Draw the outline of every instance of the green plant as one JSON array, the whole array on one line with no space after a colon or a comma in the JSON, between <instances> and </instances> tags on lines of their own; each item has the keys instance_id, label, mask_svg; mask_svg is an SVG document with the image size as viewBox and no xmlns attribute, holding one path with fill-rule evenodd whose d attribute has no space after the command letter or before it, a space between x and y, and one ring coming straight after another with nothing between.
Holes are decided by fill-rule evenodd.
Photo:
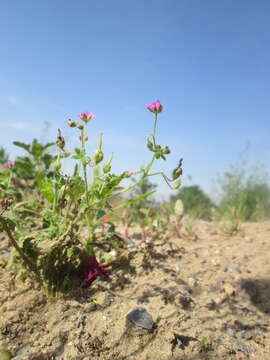
<instances>
[{"instance_id":1,"label":"green plant","mask_svg":"<svg viewBox=\"0 0 270 360\"><path fill-rule=\"evenodd\" d=\"M220 183L222 197L218 207L218 212L221 219L230 220L234 218L243 221L256 221L265 219L270 216L270 189L267 180L267 174L262 167L248 167L246 162L244 160L238 164L231 167L229 171L225 172L224 177L219 179L219 185Z\"/></svg>"},{"instance_id":2,"label":"green plant","mask_svg":"<svg viewBox=\"0 0 270 360\"><path fill-rule=\"evenodd\" d=\"M147 139L147 146L153 154L149 164L133 174L138 176L135 182L125 187L121 186L122 179L128 179L132 175L129 171L125 171L118 175L111 172L111 166L112 156L101 166L104 157L102 149L102 135L101 133L96 151L90 156L87 152L87 145L88 137L86 133L87 124L93 117L93 113L85 112L79 114L80 122L69 119L67 124L79 132L79 145L69 154L65 149L65 140L59 129L57 140L58 152L56 157L45 157L46 151L53 143L42 146L35 139L31 145L15 143L29 152L28 160L22 161L18 160L25 176L35 177L35 183L39 190L38 194L33 191L33 198L5 207L0 216L0 231L5 231L15 250L14 258L14 264L23 266L29 275L33 277L50 292L67 291L71 289L76 279L81 276L83 280L83 285L89 285L97 275L106 274L106 268L97 262L94 249L97 232L105 216L111 215L115 210L129 206L144 199L153 192L137 195L132 198L125 200L113 207L110 202L114 198L118 198L124 193L132 190L143 182L147 177L161 174L168 184L174 188L178 188L180 184L178 167L174 169L172 178L167 177L162 171L154 173L150 172L155 159L165 159L170 149L158 145L156 136L157 116L163 108L159 102L153 102L146 107L155 115L153 132ZM67 176L62 169L62 160L67 157L77 160L72 173ZM27 231L28 227L37 229L32 234ZM31 162L31 167L23 166ZM47 173L51 166L51 173Z\"/></svg>"},{"instance_id":3,"label":"green plant","mask_svg":"<svg viewBox=\"0 0 270 360\"><path fill-rule=\"evenodd\" d=\"M14 145L23 149L28 152L28 156L21 156L17 157L15 161L14 172L18 177L23 179L30 180L36 180L38 176L46 176L51 169L51 165L54 157L48 153L48 149L56 144L54 142L50 142L45 144L41 144L37 139L34 139L31 144L27 144L17 141L12 142Z\"/></svg>"},{"instance_id":4,"label":"green plant","mask_svg":"<svg viewBox=\"0 0 270 360\"><path fill-rule=\"evenodd\" d=\"M213 345L211 341L208 337L204 337L197 342L197 347L200 353L203 353L208 352L213 350Z\"/></svg>"}]
</instances>

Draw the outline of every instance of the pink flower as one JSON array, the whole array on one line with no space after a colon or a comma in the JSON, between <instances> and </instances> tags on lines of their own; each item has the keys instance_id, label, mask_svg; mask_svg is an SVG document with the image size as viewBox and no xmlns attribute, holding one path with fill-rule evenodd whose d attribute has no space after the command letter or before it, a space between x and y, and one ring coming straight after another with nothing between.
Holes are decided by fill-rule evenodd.
<instances>
[{"instance_id":1,"label":"pink flower","mask_svg":"<svg viewBox=\"0 0 270 360\"><path fill-rule=\"evenodd\" d=\"M159 100L155 100L157 101L154 101L148 104L146 104L147 109L152 112L156 114L160 113L163 109L163 106L161 104Z\"/></svg>"},{"instance_id":2,"label":"pink flower","mask_svg":"<svg viewBox=\"0 0 270 360\"><path fill-rule=\"evenodd\" d=\"M94 114L91 112L87 112L88 111L84 112L80 112L77 116L82 120L87 123L88 122L94 117Z\"/></svg>"},{"instance_id":3,"label":"pink flower","mask_svg":"<svg viewBox=\"0 0 270 360\"><path fill-rule=\"evenodd\" d=\"M85 252L83 256L83 258L81 264L78 269L79 273L83 278L83 281L82 286L84 287L89 286L96 277L100 275L107 275L108 271L108 270L104 264L98 263L97 259L96 259L95 255L89 255L89 254Z\"/></svg>"},{"instance_id":4,"label":"pink flower","mask_svg":"<svg viewBox=\"0 0 270 360\"><path fill-rule=\"evenodd\" d=\"M135 172L127 171L125 173L126 178L127 177L131 177L134 173Z\"/></svg>"},{"instance_id":5,"label":"pink flower","mask_svg":"<svg viewBox=\"0 0 270 360\"><path fill-rule=\"evenodd\" d=\"M79 138L80 141L84 141L84 142L88 141L88 136L86 135L80 135Z\"/></svg>"},{"instance_id":6,"label":"pink flower","mask_svg":"<svg viewBox=\"0 0 270 360\"><path fill-rule=\"evenodd\" d=\"M11 168L14 164L14 162L10 161L8 161L4 163L3 166L9 168Z\"/></svg>"}]
</instances>

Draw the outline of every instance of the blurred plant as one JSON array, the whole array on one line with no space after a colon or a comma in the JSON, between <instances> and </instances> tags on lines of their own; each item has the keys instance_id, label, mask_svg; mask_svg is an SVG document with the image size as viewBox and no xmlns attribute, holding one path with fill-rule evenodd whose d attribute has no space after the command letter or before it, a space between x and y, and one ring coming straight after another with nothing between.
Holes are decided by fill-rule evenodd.
<instances>
[{"instance_id":1,"label":"blurred plant","mask_svg":"<svg viewBox=\"0 0 270 360\"><path fill-rule=\"evenodd\" d=\"M3 165L3 166L0 172L0 205L4 206L4 210L8 204L9 207L10 206L12 202L16 200L17 201L21 199L22 195L19 188L14 184L13 179L13 171L12 171L14 164L12 161L6 161Z\"/></svg>"},{"instance_id":2,"label":"blurred plant","mask_svg":"<svg viewBox=\"0 0 270 360\"><path fill-rule=\"evenodd\" d=\"M0 164L2 164L2 165L6 163L7 161L8 163L9 157L9 156L4 148L5 147L0 147Z\"/></svg>"},{"instance_id":3,"label":"blurred plant","mask_svg":"<svg viewBox=\"0 0 270 360\"><path fill-rule=\"evenodd\" d=\"M32 180L37 181L38 177L42 177L48 174L51 169L52 162L54 157L48 153L48 149L56 144L53 142L47 143L43 145L36 139L34 139L31 144L26 144L18 141L14 141L13 144L27 151L28 156L20 156L16 158L15 162L14 173L20 178L27 180Z\"/></svg>"},{"instance_id":4,"label":"blurred plant","mask_svg":"<svg viewBox=\"0 0 270 360\"><path fill-rule=\"evenodd\" d=\"M130 199L135 198L140 198L140 200L131 203L128 208L130 223L135 223L139 225L141 230L141 235L142 241L146 239L147 232L146 229L151 223L154 211L154 207L155 203L154 199L150 197L155 191L157 185L150 182L148 178L144 178L141 182L130 194ZM137 182L133 177L132 182Z\"/></svg>"},{"instance_id":5,"label":"blurred plant","mask_svg":"<svg viewBox=\"0 0 270 360\"><path fill-rule=\"evenodd\" d=\"M218 212L221 219L230 219L234 218L240 221L256 221L265 219L270 216L270 188L268 184L268 175L261 165L254 168L247 167L247 161L243 161L238 164L233 166L232 165L229 171L225 172L223 178L219 178L219 182L221 189L222 197L219 206Z\"/></svg>"},{"instance_id":6,"label":"blurred plant","mask_svg":"<svg viewBox=\"0 0 270 360\"><path fill-rule=\"evenodd\" d=\"M198 185L193 185L191 186L186 186L182 188L176 195L172 195L170 198L171 201L174 202L178 199L182 200L185 210L185 212L195 218L200 218L206 220L211 220L211 208L215 206L211 200L203 191Z\"/></svg>"},{"instance_id":7,"label":"blurred plant","mask_svg":"<svg viewBox=\"0 0 270 360\"><path fill-rule=\"evenodd\" d=\"M97 261L94 249L97 232L109 220L108 215L112 214L115 210L127 207L150 196L153 191L141 194L136 194L133 198L125 200L115 206L110 205L113 198L121 198L122 194L131 191L148 177L160 174L172 188L178 188L180 184L179 177L181 173L179 164L174 171L171 179L162 172L150 173L154 160L161 158L165 160L165 156L170 152L167 146L163 147L157 144L156 132L157 122L157 116L162 110L161 102L157 101L147 105L148 109L155 114L153 133L147 138L147 146L153 154L149 164L133 174L139 179L126 187L120 186L122 180L129 178L132 174L129 170L117 175L111 172L111 166L112 156L101 166L104 156L102 149L102 134L100 135L97 148L91 157L87 152L87 145L88 137L86 131L87 123L93 119L93 112L81 112L78 116L82 122L77 122L69 118L67 125L78 130L80 146L75 148L71 153L66 151L64 137L59 129L56 141L58 149L58 155L53 157L45 152L53 143L42 145L35 140L29 145L17 142L14 143L29 152L29 157L18 158L15 163L15 169L28 179L34 179L42 199L35 197L17 204L11 204L3 209L0 216L0 231L5 231L16 251L13 259L15 264L22 264L27 271L27 276L31 275L50 292L67 291L72 288L72 279L77 279L79 275L83 280L81 285L88 286L97 275L107 274L107 269ZM71 175L64 174L62 170L62 160L67 157L77 160ZM29 234L28 227L35 228L35 232ZM114 236L113 223L108 228Z\"/></svg>"}]
</instances>

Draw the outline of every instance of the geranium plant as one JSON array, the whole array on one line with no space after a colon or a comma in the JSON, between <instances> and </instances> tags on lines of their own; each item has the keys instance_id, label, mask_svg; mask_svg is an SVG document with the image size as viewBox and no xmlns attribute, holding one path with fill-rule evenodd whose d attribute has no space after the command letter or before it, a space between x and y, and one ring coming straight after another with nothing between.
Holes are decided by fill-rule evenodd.
<instances>
[{"instance_id":1,"label":"geranium plant","mask_svg":"<svg viewBox=\"0 0 270 360\"><path fill-rule=\"evenodd\" d=\"M150 173L154 160L161 159L165 160L170 151L168 146L162 146L157 143L157 119L163 108L158 100L146 105L147 109L154 114L154 125L153 132L147 137L147 147L153 154L148 164L136 172L125 171L120 174L114 174L111 170L112 154L105 162L102 147L103 136L100 134L97 148L92 155L88 153L88 141L87 128L88 124L94 117L93 112L82 112L78 114L79 121L70 119L66 123L78 133L79 146L69 153L66 148L65 140L60 129L56 141L59 150L52 163L53 176L38 176L36 183L43 200L39 199L30 203L17 204L4 208L0 217L0 230L5 231L16 251L15 256L17 262L23 265L28 275L32 275L50 291L69 290L72 283L71 279L81 279L83 285L89 285L97 275L106 274L108 270L97 261L94 248L95 232L113 211L122 207L126 207L151 195L153 191L125 200L116 206L112 206L112 199L118 197L138 186L145 178L160 174L171 187L175 189L180 186L179 178L182 169L178 166L173 170L171 179L162 172ZM70 176L62 171L62 160L67 157L75 159L76 163ZM30 214L28 220L36 231L29 234L25 228L25 214ZM136 176L135 182L125 187L121 185L123 179L131 178L131 175Z\"/></svg>"}]
</instances>

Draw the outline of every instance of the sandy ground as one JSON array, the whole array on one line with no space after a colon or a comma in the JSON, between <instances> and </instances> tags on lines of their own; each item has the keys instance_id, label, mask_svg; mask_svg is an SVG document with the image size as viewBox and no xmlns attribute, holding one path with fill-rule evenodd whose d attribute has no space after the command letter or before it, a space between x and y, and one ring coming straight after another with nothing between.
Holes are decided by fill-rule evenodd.
<instances>
[{"instance_id":1,"label":"sandy ground","mask_svg":"<svg viewBox=\"0 0 270 360\"><path fill-rule=\"evenodd\" d=\"M4 267L0 267L0 345L12 353L12 359L38 360L61 359L104 359L108 360L137 359L171 360L220 359L251 359L266 360L270 359L270 337L269 333L270 299L270 222L241 224L241 231L230 237L224 236L219 229L219 225L214 223L198 222L196 228L197 240L171 238L170 240L144 241L134 239L134 246L124 252L119 260L113 267L109 278L96 279L91 287L70 298L47 298L40 289L32 284L15 282L13 273ZM143 307L152 315L154 322L153 329L149 330L135 326L126 319L126 315L137 306ZM2 239L0 243L0 250L4 256L6 240ZM6 359L0 355L0 360Z\"/></svg>"}]
</instances>

